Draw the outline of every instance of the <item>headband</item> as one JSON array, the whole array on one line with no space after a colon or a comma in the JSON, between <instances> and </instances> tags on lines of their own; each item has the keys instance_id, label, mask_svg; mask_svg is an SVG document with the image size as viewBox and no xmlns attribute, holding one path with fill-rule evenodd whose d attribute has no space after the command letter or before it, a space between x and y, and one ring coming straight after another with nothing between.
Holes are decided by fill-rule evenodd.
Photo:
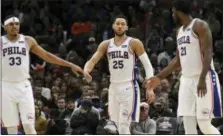
<instances>
[{"instance_id":1,"label":"headband","mask_svg":"<svg viewBox=\"0 0 223 136\"><path fill-rule=\"evenodd\" d=\"M16 17L10 17L12 18L7 18L9 19L5 20L4 25L6 25L12 22L16 22L19 23L19 19Z\"/></svg>"}]
</instances>

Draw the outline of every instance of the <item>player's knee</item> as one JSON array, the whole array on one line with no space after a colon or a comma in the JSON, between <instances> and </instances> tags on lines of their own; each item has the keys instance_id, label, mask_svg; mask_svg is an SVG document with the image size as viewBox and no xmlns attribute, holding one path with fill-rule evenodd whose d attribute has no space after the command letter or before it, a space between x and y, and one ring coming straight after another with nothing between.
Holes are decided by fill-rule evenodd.
<instances>
[{"instance_id":1,"label":"player's knee","mask_svg":"<svg viewBox=\"0 0 223 136\"><path fill-rule=\"evenodd\" d=\"M23 124L23 129L24 127L25 134L36 134L35 126L30 124Z\"/></svg>"}]
</instances>

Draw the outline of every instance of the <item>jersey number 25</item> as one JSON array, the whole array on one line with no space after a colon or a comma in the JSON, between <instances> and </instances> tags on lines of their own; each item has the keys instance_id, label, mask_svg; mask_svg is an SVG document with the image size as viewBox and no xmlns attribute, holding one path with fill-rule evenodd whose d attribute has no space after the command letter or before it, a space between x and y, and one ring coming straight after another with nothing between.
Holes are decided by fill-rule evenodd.
<instances>
[{"instance_id":1,"label":"jersey number 25","mask_svg":"<svg viewBox=\"0 0 223 136\"><path fill-rule=\"evenodd\" d=\"M123 60L118 60L120 61L113 61L113 69L122 69L124 67L123 62Z\"/></svg>"}]
</instances>

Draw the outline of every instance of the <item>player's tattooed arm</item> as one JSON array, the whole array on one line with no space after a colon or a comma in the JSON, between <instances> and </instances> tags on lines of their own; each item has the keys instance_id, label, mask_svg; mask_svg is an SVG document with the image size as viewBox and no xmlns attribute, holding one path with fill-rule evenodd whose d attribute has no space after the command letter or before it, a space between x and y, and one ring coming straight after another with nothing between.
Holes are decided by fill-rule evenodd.
<instances>
[{"instance_id":1,"label":"player's tattooed arm","mask_svg":"<svg viewBox=\"0 0 223 136\"><path fill-rule=\"evenodd\" d=\"M56 64L62 66L69 67L74 71L78 71L82 73L83 71L80 67L74 64L64 60L49 52L48 52L41 47L33 37L27 36L25 38L28 43L28 44L30 48L30 52L34 53L35 54L44 60L50 63Z\"/></svg>"},{"instance_id":2,"label":"player's tattooed arm","mask_svg":"<svg viewBox=\"0 0 223 136\"><path fill-rule=\"evenodd\" d=\"M198 20L195 22L194 29L195 32L198 36L201 48L201 55L203 56L201 56L203 60L203 67L200 77L200 79L205 79L209 69L210 69L211 62L213 53L212 50L213 46L212 48L212 34L210 29L208 25L205 21L201 20Z\"/></svg>"},{"instance_id":3,"label":"player's tattooed arm","mask_svg":"<svg viewBox=\"0 0 223 136\"><path fill-rule=\"evenodd\" d=\"M101 42L99 45L97 50L93 55L90 60L86 62L84 69L86 71L89 73L93 70L95 66L99 61L106 53L109 43L109 40L104 40L106 41Z\"/></svg>"}]
</instances>

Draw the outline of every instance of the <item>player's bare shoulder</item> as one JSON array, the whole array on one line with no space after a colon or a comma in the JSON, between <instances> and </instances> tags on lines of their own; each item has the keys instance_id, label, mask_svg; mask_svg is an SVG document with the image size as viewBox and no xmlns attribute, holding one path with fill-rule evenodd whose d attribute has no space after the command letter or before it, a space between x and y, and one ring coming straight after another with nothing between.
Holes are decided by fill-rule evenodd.
<instances>
[{"instance_id":1,"label":"player's bare shoulder","mask_svg":"<svg viewBox=\"0 0 223 136\"><path fill-rule=\"evenodd\" d=\"M110 38L109 40L105 40L100 43L97 50L98 51L105 53L106 52L110 42Z\"/></svg>"},{"instance_id":2,"label":"player's bare shoulder","mask_svg":"<svg viewBox=\"0 0 223 136\"><path fill-rule=\"evenodd\" d=\"M137 38L132 38L130 42L131 47L132 45L136 46L134 45L139 45L139 46L144 44Z\"/></svg>"},{"instance_id":3,"label":"player's bare shoulder","mask_svg":"<svg viewBox=\"0 0 223 136\"><path fill-rule=\"evenodd\" d=\"M133 53L135 53L139 50L144 50L144 46L142 42L141 40L140 42L140 40L136 38L132 38L129 44L130 48Z\"/></svg>"},{"instance_id":4,"label":"player's bare shoulder","mask_svg":"<svg viewBox=\"0 0 223 136\"><path fill-rule=\"evenodd\" d=\"M209 26L207 22L201 19L197 19L195 23L194 24L193 29L195 33L199 35L199 33L204 33L208 31L210 31L210 30Z\"/></svg>"},{"instance_id":5,"label":"player's bare shoulder","mask_svg":"<svg viewBox=\"0 0 223 136\"><path fill-rule=\"evenodd\" d=\"M31 50L34 46L37 46L38 45L36 41L33 37L25 35L26 36L24 36L27 43Z\"/></svg>"}]
</instances>

